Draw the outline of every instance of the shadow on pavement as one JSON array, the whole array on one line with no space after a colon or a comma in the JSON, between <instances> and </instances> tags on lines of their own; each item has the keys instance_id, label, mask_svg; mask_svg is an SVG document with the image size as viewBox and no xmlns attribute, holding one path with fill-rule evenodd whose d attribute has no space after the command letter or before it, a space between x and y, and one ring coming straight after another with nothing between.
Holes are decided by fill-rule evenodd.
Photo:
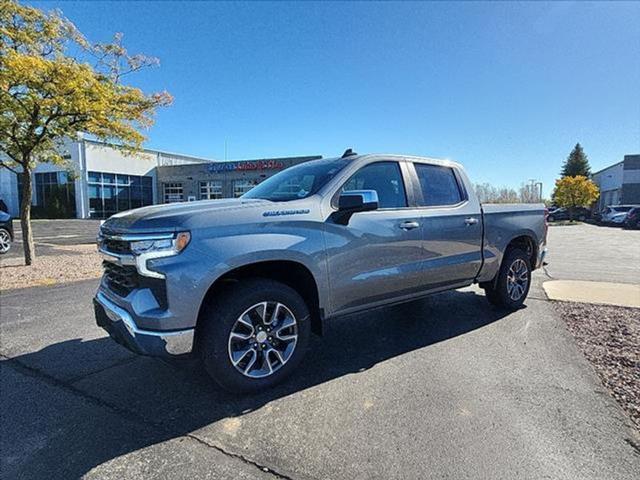
<instances>
[{"instance_id":1,"label":"shadow on pavement","mask_svg":"<svg viewBox=\"0 0 640 480\"><path fill-rule=\"evenodd\" d=\"M258 395L248 396L231 395L214 386L196 362L171 364L148 358L137 358L88 375L67 386L77 393L81 392L98 413L81 415L73 408L56 412L58 423L67 427L62 431L38 432L48 440L15 465L17 475L26 478L43 476L78 478L93 468L119 456L171 439L183 436L223 419L243 415L272 401L346 375L363 372L381 362L462 335L490 324L504 317L506 313L488 306L483 296L467 291L452 291L415 302L336 320L322 338L313 338L306 358L299 370L284 384ZM113 341L107 337L88 341L70 340L51 345L37 352L14 358L22 365L56 364L63 356L74 362L82 362L104 349L104 343ZM123 426L119 430L107 419L116 415ZM55 399L39 398L37 403L47 405L56 405Z\"/></svg>"}]
</instances>

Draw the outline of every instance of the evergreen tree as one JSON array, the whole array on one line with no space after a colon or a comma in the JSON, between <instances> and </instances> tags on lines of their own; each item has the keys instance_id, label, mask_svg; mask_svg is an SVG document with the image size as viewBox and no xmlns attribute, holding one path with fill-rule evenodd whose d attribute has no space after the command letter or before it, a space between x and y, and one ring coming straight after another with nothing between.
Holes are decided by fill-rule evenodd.
<instances>
[{"instance_id":1,"label":"evergreen tree","mask_svg":"<svg viewBox=\"0 0 640 480\"><path fill-rule=\"evenodd\" d=\"M564 163L562 168L561 175L563 177L569 177L582 176L589 178L591 174L588 159L580 143L577 143Z\"/></svg>"}]
</instances>

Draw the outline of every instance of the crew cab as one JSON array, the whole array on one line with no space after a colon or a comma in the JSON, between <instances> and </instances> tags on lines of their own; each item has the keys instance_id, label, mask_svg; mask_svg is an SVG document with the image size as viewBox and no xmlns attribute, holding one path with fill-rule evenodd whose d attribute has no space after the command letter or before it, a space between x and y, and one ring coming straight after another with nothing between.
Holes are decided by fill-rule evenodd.
<instances>
[{"instance_id":1,"label":"crew cab","mask_svg":"<svg viewBox=\"0 0 640 480\"><path fill-rule=\"evenodd\" d=\"M214 381L231 391L258 391L279 382L296 369L304 355L311 332L321 333L324 325L332 318L479 283L489 302L501 308L517 309L523 304L530 288L532 271L542 265L546 250L545 205L481 205L461 165L451 161L399 155L360 155L347 151L342 157L312 161L293 166L269 178L239 198L150 206L113 215L101 227L98 241L105 271L94 301L97 323L120 343L137 353L154 356L197 355Z\"/></svg>"}]
</instances>

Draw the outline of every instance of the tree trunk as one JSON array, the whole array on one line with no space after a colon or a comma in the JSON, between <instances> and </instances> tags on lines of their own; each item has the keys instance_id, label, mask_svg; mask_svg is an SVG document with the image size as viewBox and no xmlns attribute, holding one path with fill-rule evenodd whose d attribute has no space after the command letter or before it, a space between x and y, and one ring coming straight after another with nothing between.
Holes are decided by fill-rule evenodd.
<instances>
[{"instance_id":1,"label":"tree trunk","mask_svg":"<svg viewBox=\"0 0 640 480\"><path fill-rule=\"evenodd\" d=\"M27 168L24 168L22 174L22 190L20 210L20 219L23 241L24 257L26 265L31 265L35 257L35 249L33 240L33 236L31 228L31 205L32 191L31 170Z\"/></svg>"},{"instance_id":2,"label":"tree trunk","mask_svg":"<svg viewBox=\"0 0 640 480\"><path fill-rule=\"evenodd\" d=\"M574 208L575 207L571 206L569 208L569 218L571 224L573 221Z\"/></svg>"}]
</instances>

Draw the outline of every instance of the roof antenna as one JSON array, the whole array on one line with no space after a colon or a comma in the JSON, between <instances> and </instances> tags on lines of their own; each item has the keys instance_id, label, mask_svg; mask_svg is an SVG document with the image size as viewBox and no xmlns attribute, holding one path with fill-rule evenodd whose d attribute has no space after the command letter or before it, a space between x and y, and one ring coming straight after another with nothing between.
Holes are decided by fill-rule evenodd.
<instances>
[{"instance_id":1,"label":"roof antenna","mask_svg":"<svg viewBox=\"0 0 640 480\"><path fill-rule=\"evenodd\" d=\"M341 158L346 158L348 157L357 155L357 153L353 151L353 149L352 148L348 148L343 154Z\"/></svg>"}]
</instances>

